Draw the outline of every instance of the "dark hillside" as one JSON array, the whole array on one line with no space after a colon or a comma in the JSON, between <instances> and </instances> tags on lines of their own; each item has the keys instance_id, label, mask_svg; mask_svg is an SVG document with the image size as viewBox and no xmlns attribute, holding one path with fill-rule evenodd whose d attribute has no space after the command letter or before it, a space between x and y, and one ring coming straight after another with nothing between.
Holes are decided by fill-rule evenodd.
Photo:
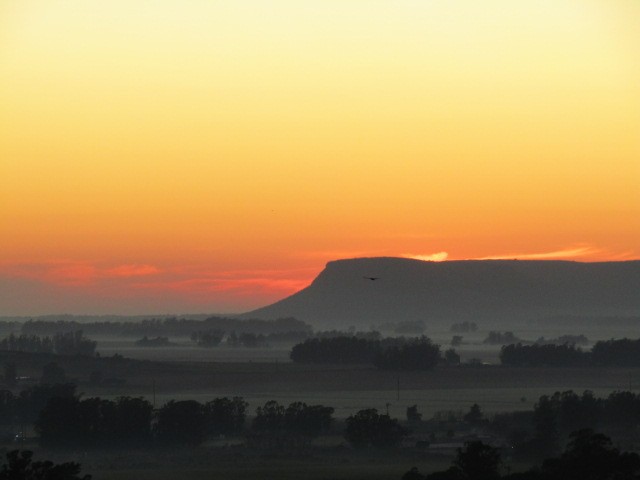
<instances>
[{"instance_id":1,"label":"dark hillside","mask_svg":"<svg viewBox=\"0 0 640 480\"><path fill-rule=\"evenodd\" d=\"M446 323L464 320L482 321L493 324L505 324L562 315L585 316L637 316L640 311L640 261L588 263L560 261L478 260L461 261L429 262L409 259L380 257L331 261L308 288L273 304L244 314L246 318L272 319L291 316L319 327L356 325L363 326L391 321L424 320L427 324Z\"/></svg>"}]
</instances>

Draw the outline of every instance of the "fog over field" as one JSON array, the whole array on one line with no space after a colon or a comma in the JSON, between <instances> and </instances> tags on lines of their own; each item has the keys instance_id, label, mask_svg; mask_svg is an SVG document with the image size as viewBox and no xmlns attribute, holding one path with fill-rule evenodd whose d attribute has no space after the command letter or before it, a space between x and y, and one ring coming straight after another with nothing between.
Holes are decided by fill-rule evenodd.
<instances>
[{"instance_id":1,"label":"fog over field","mask_svg":"<svg viewBox=\"0 0 640 480\"><path fill-rule=\"evenodd\" d=\"M226 0L204 1L152 0L0 0L0 480L640 480L640 0L570 0Z\"/></svg>"}]
</instances>

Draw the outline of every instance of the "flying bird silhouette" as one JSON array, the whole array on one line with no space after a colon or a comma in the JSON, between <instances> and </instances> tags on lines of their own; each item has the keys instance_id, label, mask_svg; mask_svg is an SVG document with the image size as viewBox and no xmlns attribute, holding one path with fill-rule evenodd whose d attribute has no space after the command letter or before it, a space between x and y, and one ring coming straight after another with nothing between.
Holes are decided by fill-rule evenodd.
<instances>
[{"instance_id":1,"label":"flying bird silhouette","mask_svg":"<svg viewBox=\"0 0 640 480\"><path fill-rule=\"evenodd\" d=\"M377 280L381 277L371 277L363 276L364 279L367 279L373 281Z\"/></svg>"}]
</instances>

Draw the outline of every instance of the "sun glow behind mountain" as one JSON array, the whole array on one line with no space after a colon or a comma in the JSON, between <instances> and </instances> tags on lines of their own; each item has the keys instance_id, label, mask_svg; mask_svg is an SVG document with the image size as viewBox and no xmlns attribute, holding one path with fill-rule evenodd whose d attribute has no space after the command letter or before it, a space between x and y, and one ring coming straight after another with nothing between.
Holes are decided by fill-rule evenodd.
<instances>
[{"instance_id":1,"label":"sun glow behind mountain","mask_svg":"<svg viewBox=\"0 0 640 480\"><path fill-rule=\"evenodd\" d=\"M237 311L255 307L290 294L309 283L329 259L368 256L407 256L429 260L477 258L568 259L591 261L637 258L640 235L640 29L640 4L633 1L455 1L447 2L326 0L186 2L171 0L139 2L85 0L57 2L27 0L0 5L0 268L0 315L57 312Z\"/></svg>"}]
</instances>

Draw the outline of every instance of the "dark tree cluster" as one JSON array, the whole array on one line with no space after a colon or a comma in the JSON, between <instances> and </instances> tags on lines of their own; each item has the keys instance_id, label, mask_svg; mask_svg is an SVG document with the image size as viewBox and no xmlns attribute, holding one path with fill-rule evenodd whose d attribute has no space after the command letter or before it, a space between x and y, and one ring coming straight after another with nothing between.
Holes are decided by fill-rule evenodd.
<instances>
[{"instance_id":1,"label":"dark tree cluster","mask_svg":"<svg viewBox=\"0 0 640 480\"><path fill-rule=\"evenodd\" d=\"M236 347L255 348L268 346L268 337L262 334L258 334L246 332L244 333L236 334L236 332L231 332L227 338L226 342L227 346Z\"/></svg>"},{"instance_id":2,"label":"dark tree cluster","mask_svg":"<svg viewBox=\"0 0 640 480\"><path fill-rule=\"evenodd\" d=\"M211 436L240 434L244 427L247 403L240 397L218 398L204 404L193 400L179 401L170 401L156 411L148 401L141 398L121 397L114 400L95 398L80 399L74 389L57 392L50 387L46 392L34 391L31 395L40 395L30 401L30 407L23 417L32 418L35 409L39 408L34 424L42 445L51 447L64 446L101 447L126 446L146 446L155 443L167 445L198 445ZM16 399L17 410L21 408L21 399Z\"/></svg>"},{"instance_id":3,"label":"dark tree cluster","mask_svg":"<svg viewBox=\"0 0 640 480\"><path fill-rule=\"evenodd\" d=\"M56 447L81 445L85 447L135 445L144 445L151 440L151 424L153 408L149 402L140 398L123 397L113 400L94 398L82 399L75 397L54 397L50 399L40 413L35 423L35 428L40 437L40 442L43 446Z\"/></svg>"},{"instance_id":4,"label":"dark tree cluster","mask_svg":"<svg viewBox=\"0 0 640 480\"><path fill-rule=\"evenodd\" d=\"M460 363L460 357L452 348L442 356L439 345L434 344L427 337L411 338L400 337L396 338L386 338L382 340L369 340L352 336L342 336L340 337L312 338L294 346L289 356L296 363L339 364L372 364L382 369L417 370L425 370L433 368L439 363L456 364Z\"/></svg>"},{"instance_id":5,"label":"dark tree cluster","mask_svg":"<svg viewBox=\"0 0 640 480\"><path fill-rule=\"evenodd\" d=\"M312 338L294 346L291 351L290 356L291 360L298 363L355 364L369 364L373 362L380 350L380 345L379 341L368 340L355 337L341 336L339 337Z\"/></svg>"},{"instance_id":6,"label":"dark tree cluster","mask_svg":"<svg viewBox=\"0 0 640 480\"><path fill-rule=\"evenodd\" d=\"M80 476L81 467L80 464L73 462L67 462L59 464L55 464L50 461L33 461L33 452L26 450L22 451L16 450L6 453L6 462L0 468L0 480L91 480L91 475L86 475Z\"/></svg>"},{"instance_id":7,"label":"dark tree cluster","mask_svg":"<svg viewBox=\"0 0 640 480\"><path fill-rule=\"evenodd\" d=\"M228 398L224 397L202 404L194 400L176 401L170 401L156 412L156 421L153 431L157 442L168 445L187 445L192 446L200 444L209 437L223 435L238 435L243 432L246 416L246 408L248 404L240 397Z\"/></svg>"},{"instance_id":8,"label":"dark tree cluster","mask_svg":"<svg viewBox=\"0 0 640 480\"><path fill-rule=\"evenodd\" d=\"M54 352L61 355L94 355L96 350L97 342L90 340L83 336L83 330L77 330L73 332L57 333L53 336Z\"/></svg>"},{"instance_id":9,"label":"dark tree cluster","mask_svg":"<svg viewBox=\"0 0 640 480\"><path fill-rule=\"evenodd\" d=\"M499 435L509 438L514 448L514 454L523 459L542 458L554 455L559 451L559 447L571 432L587 428L601 430L614 437L617 444L632 447L640 440L640 395L627 391L615 391L605 398L597 398L589 390L580 395L570 390L541 396L535 405L533 411L496 414L491 421L482 421L485 426Z\"/></svg>"},{"instance_id":10,"label":"dark tree cluster","mask_svg":"<svg viewBox=\"0 0 640 480\"><path fill-rule=\"evenodd\" d=\"M499 450L480 441L467 442L463 449L459 449L451 467L447 470L423 475L414 467L402 476L402 480L572 480L635 480L640 478L640 456L635 453L622 452L613 446L611 440L606 436L588 429L582 429L571 434L567 446L561 455L544 460L541 465L523 472L503 473L504 467Z\"/></svg>"},{"instance_id":11,"label":"dark tree cluster","mask_svg":"<svg viewBox=\"0 0 640 480\"><path fill-rule=\"evenodd\" d=\"M231 347L241 347L250 348L267 347L270 340L279 341L283 341L283 334L270 334L266 335L247 332L237 333L233 331L227 335L226 332L219 330L211 330L207 331L202 331L194 332L191 336L191 340L201 347L210 348L225 345Z\"/></svg>"},{"instance_id":12,"label":"dark tree cluster","mask_svg":"<svg viewBox=\"0 0 640 480\"><path fill-rule=\"evenodd\" d=\"M62 355L93 355L97 346L97 342L90 340L83 336L83 330L77 330L72 332L56 333L51 337L39 337L38 335L22 334L18 336L12 334L0 341L0 350L16 351L36 353L56 353Z\"/></svg>"},{"instance_id":13,"label":"dark tree cluster","mask_svg":"<svg viewBox=\"0 0 640 480\"><path fill-rule=\"evenodd\" d=\"M572 344L564 344L560 345L550 344L541 344L525 345L519 343L502 346L500 353L500 360L502 365L522 367L527 366L578 366L587 364L587 358L581 349Z\"/></svg>"},{"instance_id":14,"label":"dark tree cluster","mask_svg":"<svg viewBox=\"0 0 640 480\"><path fill-rule=\"evenodd\" d=\"M17 395L8 390L0 391L0 425L30 424L34 422L40 413L52 398L76 398L76 387L72 384L57 384L53 385L43 384L31 387L23 390Z\"/></svg>"},{"instance_id":15,"label":"dark tree cluster","mask_svg":"<svg viewBox=\"0 0 640 480\"><path fill-rule=\"evenodd\" d=\"M605 366L614 366L635 367L640 366L640 339L629 339L626 338L618 340L598 341L591 350L591 360L594 365Z\"/></svg>"},{"instance_id":16,"label":"dark tree cluster","mask_svg":"<svg viewBox=\"0 0 640 480\"><path fill-rule=\"evenodd\" d=\"M255 417L251 426L251 431L248 435L248 440L251 445L263 448L297 448L306 446L315 438L328 431L333 420L332 415L335 409L319 405L308 405L302 402L293 402L286 408L275 401L269 401L263 406L257 408Z\"/></svg>"},{"instance_id":17,"label":"dark tree cluster","mask_svg":"<svg viewBox=\"0 0 640 480\"><path fill-rule=\"evenodd\" d=\"M379 368L384 369L413 370L428 370L434 368L442 359L439 345L433 344L427 337L422 337L408 342L399 346L394 346L381 350L376 356L374 360L374 365ZM457 357L457 363L459 363L459 357Z\"/></svg>"},{"instance_id":18,"label":"dark tree cluster","mask_svg":"<svg viewBox=\"0 0 640 480\"><path fill-rule=\"evenodd\" d=\"M224 337L225 332L220 330L208 330L204 331L199 331L191 333L191 340L196 343L197 346L207 348L216 347L220 345Z\"/></svg>"},{"instance_id":19,"label":"dark tree cluster","mask_svg":"<svg viewBox=\"0 0 640 480\"><path fill-rule=\"evenodd\" d=\"M483 341L484 344L493 345L503 345L517 343L522 341L519 338L515 336L513 332L508 331L504 332L494 331L490 331L486 338Z\"/></svg>"},{"instance_id":20,"label":"dark tree cluster","mask_svg":"<svg viewBox=\"0 0 640 480\"><path fill-rule=\"evenodd\" d=\"M338 330L334 330L318 331L314 333L313 337L319 339L333 338L340 337L354 337L360 339L372 341L377 341L382 339L382 335L379 331L375 330L369 331L355 331L355 329L351 329L348 331Z\"/></svg>"},{"instance_id":21,"label":"dark tree cluster","mask_svg":"<svg viewBox=\"0 0 640 480\"><path fill-rule=\"evenodd\" d=\"M53 340L49 337L42 337L35 335L22 334L17 336L12 333L0 341L0 350L25 352L38 353L53 353L54 349Z\"/></svg>"},{"instance_id":22,"label":"dark tree cluster","mask_svg":"<svg viewBox=\"0 0 640 480\"><path fill-rule=\"evenodd\" d=\"M503 346L500 354L501 364L511 366L576 366L580 365L593 366L640 367L640 339L635 340L626 338L618 340L598 341L593 347L591 351L583 351L572 343L558 344L542 344L524 345L520 343Z\"/></svg>"},{"instance_id":23,"label":"dark tree cluster","mask_svg":"<svg viewBox=\"0 0 640 480\"><path fill-rule=\"evenodd\" d=\"M547 344L562 345L566 344L573 345L588 345L589 341L587 337L581 334L582 335L563 335L556 338L547 339L543 337L538 338L535 343L538 344Z\"/></svg>"},{"instance_id":24,"label":"dark tree cluster","mask_svg":"<svg viewBox=\"0 0 640 480\"><path fill-rule=\"evenodd\" d=\"M174 346L175 343L170 342L168 337L164 337L160 336L154 338L150 338L145 336L141 339L136 341L134 345L141 347L165 347Z\"/></svg>"},{"instance_id":25,"label":"dark tree cluster","mask_svg":"<svg viewBox=\"0 0 640 480\"><path fill-rule=\"evenodd\" d=\"M615 391L605 398L596 398L591 391L585 391L581 396L571 391L557 392L551 396L542 396L534 408L534 414L550 423L560 436L571 431L586 428L604 428L611 431L633 433L640 427L640 395L629 391Z\"/></svg>"},{"instance_id":26,"label":"dark tree cluster","mask_svg":"<svg viewBox=\"0 0 640 480\"><path fill-rule=\"evenodd\" d=\"M397 420L389 417L389 415L379 414L376 409L364 409L347 418L346 423L345 437L347 441L357 448L372 447L380 447L384 448L395 447L399 445L404 437L408 434L407 430L399 424Z\"/></svg>"}]
</instances>

